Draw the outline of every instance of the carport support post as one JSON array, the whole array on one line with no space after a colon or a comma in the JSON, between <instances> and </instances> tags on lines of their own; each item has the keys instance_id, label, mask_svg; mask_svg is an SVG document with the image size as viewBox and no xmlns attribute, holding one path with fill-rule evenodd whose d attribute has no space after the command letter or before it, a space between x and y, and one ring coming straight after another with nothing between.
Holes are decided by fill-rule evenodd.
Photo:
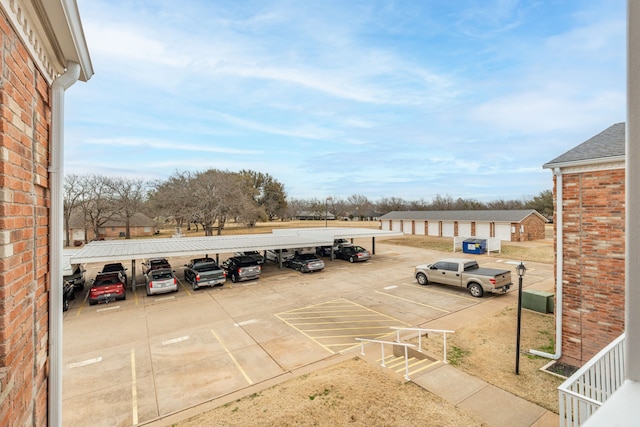
<instances>
[{"instance_id":1,"label":"carport support post","mask_svg":"<svg viewBox=\"0 0 640 427\"><path fill-rule=\"evenodd\" d=\"M375 254L375 237L372 237L372 252L371 252L374 256Z\"/></svg>"},{"instance_id":2,"label":"carport support post","mask_svg":"<svg viewBox=\"0 0 640 427\"><path fill-rule=\"evenodd\" d=\"M132 267L131 271L132 270L131 276L132 276L131 280L132 292L136 293L135 292L136 288L136 268L135 270L136 262L134 258L133 260L131 260Z\"/></svg>"}]
</instances>

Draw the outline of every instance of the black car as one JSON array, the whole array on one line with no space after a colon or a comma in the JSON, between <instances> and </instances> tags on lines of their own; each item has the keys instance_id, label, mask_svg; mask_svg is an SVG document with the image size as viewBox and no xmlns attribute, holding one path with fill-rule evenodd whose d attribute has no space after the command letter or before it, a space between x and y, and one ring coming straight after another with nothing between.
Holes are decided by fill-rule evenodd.
<instances>
[{"instance_id":1,"label":"black car","mask_svg":"<svg viewBox=\"0 0 640 427\"><path fill-rule=\"evenodd\" d=\"M163 268L173 269L166 258L153 258L146 261L142 263L143 273L146 274L151 270Z\"/></svg>"},{"instance_id":2,"label":"black car","mask_svg":"<svg viewBox=\"0 0 640 427\"><path fill-rule=\"evenodd\" d=\"M235 256L229 258L220 265L226 271L227 277L230 277L231 281L235 283L241 281L256 279L260 278L262 267L258 264L254 258L247 256Z\"/></svg>"},{"instance_id":3,"label":"black car","mask_svg":"<svg viewBox=\"0 0 640 427\"><path fill-rule=\"evenodd\" d=\"M75 290L84 290L85 284L85 278L84 274L86 269L83 269L81 265L76 264L69 266L70 270L70 274L66 274L62 277L64 282L68 282L73 286Z\"/></svg>"},{"instance_id":4,"label":"black car","mask_svg":"<svg viewBox=\"0 0 640 427\"><path fill-rule=\"evenodd\" d=\"M325 266L324 261L318 259L316 255L311 253L306 253L304 254L297 254L291 259L286 262L286 266L293 269L297 270L303 273L318 271L322 270Z\"/></svg>"},{"instance_id":5,"label":"black car","mask_svg":"<svg viewBox=\"0 0 640 427\"><path fill-rule=\"evenodd\" d=\"M71 282L67 281L63 281L63 311L68 311L69 307L69 301L75 299L75 288L73 284Z\"/></svg>"},{"instance_id":6,"label":"black car","mask_svg":"<svg viewBox=\"0 0 640 427\"><path fill-rule=\"evenodd\" d=\"M350 242L346 239L340 238L338 239L334 239L334 241L333 246L324 246L316 247L316 253L320 256L330 256L332 248L333 248L334 252L339 249L340 245L348 245Z\"/></svg>"},{"instance_id":7,"label":"black car","mask_svg":"<svg viewBox=\"0 0 640 427\"><path fill-rule=\"evenodd\" d=\"M335 258L340 259L347 260L351 262L367 261L371 258L371 254L367 250L360 246L352 245L342 245L334 252Z\"/></svg>"},{"instance_id":8,"label":"black car","mask_svg":"<svg viewBox=\"0 0 640 427\"><path fill-rule=\"evenodd\" d=\"M264 256L261 253L257 251L244 251L242 252L237 252L233 255L238 256L246 256L254 258L256 262L260 265L264 264L265 260Z\"/></svg>"},{"instance_id":9,"label":"black car","mask_svg":"<svg viewBox=\"0 0 640 427\"><path fill-rule=\"evenodd\" d=\"M126 286L127 282L127 276L126 272L127 268L124 267L122 263L110 263L104 265L102 270L101 273L120 272L123 278L123 282Z\"/></svg>"}]
</instances>

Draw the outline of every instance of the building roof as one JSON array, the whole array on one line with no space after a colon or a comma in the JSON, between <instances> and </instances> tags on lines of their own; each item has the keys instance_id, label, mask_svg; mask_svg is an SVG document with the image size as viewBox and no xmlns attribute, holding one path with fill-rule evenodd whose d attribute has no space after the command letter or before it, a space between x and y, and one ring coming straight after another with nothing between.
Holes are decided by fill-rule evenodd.
<instances>
[{"instance_id":1,"label":"building roof","mask_svg":"<svg viewBox=\"0 0 640 427\"><path fill-rule=\"evenodd\" d=\"M623 160L625 155L625 123L621 122L613 125L596 135L547 163L543 165L543 168L549 168L582 164L599 163L603 161Z\"/></svg>"},{"instance_id":2,"label":"building roof","mask_svg":"<svg viewBox=\"0 0 640 427\"><path fill-rule=\"evenodd\" d=\"M538 216L546 222L546 218L535 210L531 209L527 210L460 210L438 211L393 211L382 216L380 220L410 220L455 221L497 222L519 223L530 215L534 215Z\"/></svg>"},{"instance_id":3,"label":"building roof","mask_svg":"<svg viewBox=\"0 0 640 427\"><path fill-rule=\"evenodd\" d=\"M77 264L142 259L158 257L189 256L199 256L242 251L312 247L333 245L334 238L392 236L402 235L402 232L386 231L374 229L339 227L329 228L291 229L279 230L271 234L256 234L221 236L139 239L97 241L91 242L73 254L70 258L70 263Z\"/></svg>"}]
</instances>

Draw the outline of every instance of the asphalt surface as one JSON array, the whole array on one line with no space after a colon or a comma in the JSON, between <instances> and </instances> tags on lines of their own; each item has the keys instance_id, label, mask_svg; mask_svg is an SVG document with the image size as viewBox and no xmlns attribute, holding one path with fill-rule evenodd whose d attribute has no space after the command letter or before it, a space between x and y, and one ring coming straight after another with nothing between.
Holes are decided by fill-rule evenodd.
<instances>
[{"instance_id":1,"label":"asphalt surface","mask_svg":"<svg viewBox=\"0 0 640 427\"><path fill-rule=\"evenodd\" d=\"M63 322L63 425L68 426L122 426L140 424L165 425L224 402L358 354L361 344L356 338L391 340L396 336L392 327L447 324L447 319L456 319L455 325L463 321L465 312L514 299L513 290L506 295L489 295L479 299L471 297L465 289L435 285L419 286L413 277L413 266L447 257L441 252L389 245L376 241L376 253L370 261L352 264L341 260L325 260L325 271L305 274L266 263L261 279L194 291L182 279L177 293L148 296L140 286L134 293L129 290L125 301L89 306L85 294L78 292ZM526 284L533 287L553 277L553 265L528 263ZM477 259L481 266L514 269L518 262L502 259L499 254L485 255L456 254ZM186 259L169 259L180 280ZM89 264L87 274L88 282L102 266ZM368 248L369 240L354 242Z\"/></svg>"}]
</instances>

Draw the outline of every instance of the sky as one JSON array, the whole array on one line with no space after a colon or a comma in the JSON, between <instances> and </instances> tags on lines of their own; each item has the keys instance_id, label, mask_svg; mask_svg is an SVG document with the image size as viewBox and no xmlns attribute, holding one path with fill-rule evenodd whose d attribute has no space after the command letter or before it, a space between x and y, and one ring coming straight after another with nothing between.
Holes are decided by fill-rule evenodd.
<instances>
[{"instance_id":1,"label":"sky","mask_svg":"<svg viewBox=\"0 0 640 427\"><path fill-rule=\"evenodd\" d=\"M615 123L626 121L626 2L622 0L303 0L76 0L95 74L88 82L77 82L65 94L65 174L91 174L163 181L176 172L216 169L232 171L249 170L267 173L283 184L289 198L304 199L346 198L357 193L375 201L387 197L430 201L437 196L490 201L529 198L553 187L552 173L541 166Z\"/></svg>"}]
</instances>

